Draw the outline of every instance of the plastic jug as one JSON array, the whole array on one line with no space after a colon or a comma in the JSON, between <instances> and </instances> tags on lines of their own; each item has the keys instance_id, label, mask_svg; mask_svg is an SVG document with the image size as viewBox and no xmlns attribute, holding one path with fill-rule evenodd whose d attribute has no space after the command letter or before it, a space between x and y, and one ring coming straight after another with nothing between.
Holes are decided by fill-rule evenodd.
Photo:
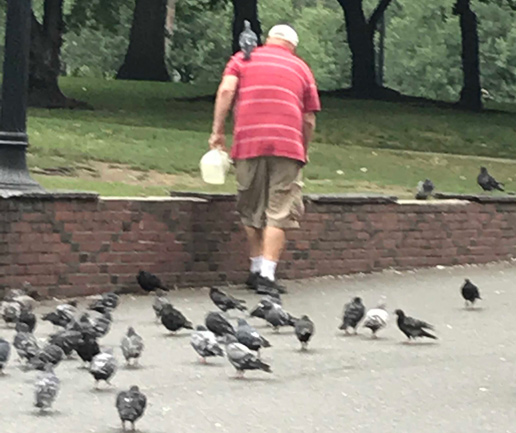
<instances>
[{"instance_id":1,"label":"plastic jug","mask_svg":"<svg viewBox=\"0 0 516 433\"><path fill-rule=\"evenodd\" d=\"M225 178L230 166L230 159L227 153L220 149L212 149L205 154L201 159L200 164L201 175L204 182L211 184L215 184L220 185L225 183Z\"/></svg>"}]
</instances>

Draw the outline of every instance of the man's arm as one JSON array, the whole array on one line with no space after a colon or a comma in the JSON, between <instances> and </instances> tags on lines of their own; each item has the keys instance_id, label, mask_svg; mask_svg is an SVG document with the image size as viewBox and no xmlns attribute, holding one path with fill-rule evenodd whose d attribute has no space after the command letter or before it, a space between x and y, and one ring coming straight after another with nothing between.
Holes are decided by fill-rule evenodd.
<instances>
[{"instance_id":1,"label":"man's arm","mask_svg":"<svg viewBox=\"0 0 516 433\"><path fill-rule=\"evenodd\" d=\"M239 78L233 75L225 75L219 87L217 93L215 104L213 125L212 128L212 133L209 142L210 148L221 148L226 151L225 138L225 122L234 100L238 86Z\"/></svg>"},{"instance_id":2,"label":"man's arm","mask_svg":"<svg viewBox=\"0 0 516 433\"><path fill-rule=\"evenodd\" d=\"M305 152L308 153L308 146L311 141L313 137L313 133L315 129L316 125L316 116L314 112L303 113L303 136L304 140Z\"/></svg>"}]
</instances>

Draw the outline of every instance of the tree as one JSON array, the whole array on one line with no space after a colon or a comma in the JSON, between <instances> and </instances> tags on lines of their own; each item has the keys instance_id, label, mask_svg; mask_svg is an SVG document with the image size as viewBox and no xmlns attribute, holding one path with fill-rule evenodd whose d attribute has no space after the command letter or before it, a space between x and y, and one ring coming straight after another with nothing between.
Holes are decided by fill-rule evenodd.
<instances>
[{"instance_id":1,"label":"tree","mask_svg":"<svg viewBox=\"0 0 516 433\"><path fill-rule=\"evenodd\" d=\"M352 90L357 96L364 97L373 97L378 94L380 88L376 81L375 49L374 42L374 35L379 21L383 16L385 12L392 0L380 0L378 4L367 20L363 8L363 0L338 0L344 12L346 29L348 39L348 43L352 54Z\"/></svg>"},{"instance_id":2,"label":"tree","mask_svg":"<svg viewBox=\"0 0 516 433\"><path fill-rule=\"evenodd\" d=\"M474 110L482 110L481 86L479 56L479 40L478 33L477 16L471 8L470 0L457 0L453 9L453 13L459 17L461 32L462 49L461 53L463 77L463 86L460 95L459 105L464 108Z\"/></svg>"},{"instance_id":3,"label":"tree","mask_svg":"<svg viewBox=\"0 0 516 433\"><path fill-rule=\"evenodd\" d=\"M165 63L165 26L167 15L167 0L136 0L134 11L133 21L131 29L129 46L124 61L117 74L117 79L131 80L164 81L171 81Z\"/></svg>"},{"instance_id":4,"label":"tree","mask_svg":"<svg viewBox=\"0 0 516 433\"><path fill-rule=\"evenodd\" d=\"M251 29L257 34L259 43L261 46L261 39L262 31L260 22L258 18L258 0L232 0L233 8L232 35L233 35L232 44L233 53L240 51L239 42L239 37L244 28L244 21L246 20L251 23Z\"/></svg>"}]
</instances>

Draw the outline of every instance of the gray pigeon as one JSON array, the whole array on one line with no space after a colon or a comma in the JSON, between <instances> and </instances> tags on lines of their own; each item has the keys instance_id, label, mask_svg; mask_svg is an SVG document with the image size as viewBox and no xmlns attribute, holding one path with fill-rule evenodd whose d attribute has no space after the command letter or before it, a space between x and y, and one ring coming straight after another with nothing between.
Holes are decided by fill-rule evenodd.
<instances>
[{"instance_id":1,"label":"gray pigeon","mask_svg":"<svg viewBox=\"0 0 516 433\"><path fill-rule=\"evenodd\" d=\"M248 308L244 305L246 301L244 300L237 299L225 293L216 287L212 287L209 294L210 298L218 308L225 312L232 309L237 309L241 311L244 311Z\"/></svg>"},{"instance_id":2,"label":"gray pigeon","mask_svg":"<svg viewBox=\"0 0 516 433\"><path fill-rule=\"evenodd\" d=\"M306 350L308 346L308 343L315 331L314 323L312 321L307 315L303 315L301 318L295 321L295 330L296 336L300 342L302 350Z\"/></svg>"},{"instance_id":3,"label":"gray pigeon","mask_svg":"<svg viewBox=\"0 0 516 433\"><path fill-rule=\"evenodd\" d=\"M365 308L360 297L356 297L350 302L344 305L344 310L343 321L339 329L344 330L348 335L348 328L353 328L356 335L357 333L357 327L359 323L365 315Z\"/></svg>"},{"instance_id":4,"label":"gray pigeon","mask_svg":"<svg viewBox=\"0 0 516 433\"><path fill-rule=\"evenodd\" d=\"M415 198L420 200L424 200L430 197L432 194L434 190L434 185L430 179L425 179L425 181L420 181L418 184L418 190L416 195Z\"/></svg>"},{"instance_id":5,"label":"gray pigeon","mask_svg":"<svg viewBox=\"0 0 516 433\"><path fill-rule=\"evenodd\" d=\"M61 362L64 357L64 353L62 349L58 346L53 344L49 344L39 351L37 353L33 358L29 361L31 368L42 371L46 371L45 370L49 364L54 368Z\"/></svg>"},{"instance_id":6,"label":"gray pigeon","mask_svg":"<svg viewBox=\"0 0 516 433\"><path fill-rule=\"evenodd\" d=\"M102 352L93 357L89 370L96 382L94 387L98 388L98 382L102 380L109 384L110 384L110 380L115 374L117 370L117 362L110 349L105 351L106 352Z\"/></svg>"},{"instance_id":7,"label":"gray pigeon","mask_svg":"<svg viewBox=\"0 0 516 433\"><path fill-rule=\"evenodd\" d=\"M13 301L9 302L4 301L2 305L2 315L3 319L7 325L15 324L17 322L21 312L21 305L17 302Z\"/></svg>"},{"instance_id":8,"label":"gray pigeon","mask_svg":"<svg viewBox=\"0 0 516 433\"><path fill-rule=\"evenodd\" d=\"M144 349L144 345L143 338L137 334L133 327L129 327L126 335L122 338L121 345L121 349L124 357L129 365L133 359L137 363Z\"/></svg>"},{"instance_id":9,"label":"gray pigeon","mask_svg":"<svg viewBox=\"0 0 516 433\"><path fill-rule=\"evenodd\" d=\"M244 55L244 60L250 60L252 51L255 49L258 44L258 38L255 32L251 28L251 23L245 19L244 24L244 29L241 33L239 37L239 44L240 48Z\"/></svg>"},{"instance_id":10,"label":"gray pigeon","mask_svg":"<svg viewBox=\"0 0 516 433\"><path fill-rule=\"evenodd\" d=\"M228 335L226 339L226 353L229 361L237 369L237 377L242 378L245 370L262 370L270 374L272 371L269 365L263 362L255 355L245 345L238 343L236 337L232 335Z\"/></svg>"},{"instance_id":11,"label":"gray pigeon","mask_svg":"<svg viewBox=\"0 0 516 433\"><path fill-rule=\"evenodd\" d=\"M273 303L269 303L264 305L264 309L265 319L268 323L272 325L274 330L279 332L280 327L285 326L295 326L295 321L296 319L283 309L281 305Z\"/></svg>"},{"instance_id":12,"label":"gray pigeon","mask_svg":"<svg viewBox=\"0 0 516 433\"><path fill-rule=\"evenodd\" d=\"M58 394L60 386L60 382L49 365L44 372L39 375L35 384L35 407L39 408L41 412L50 408L54 402Z\"/></svg>"},{"instance_id":13,"label":"gray pigeon","mask_svg":"<svg viewBox=\"0 0 516 433\"><path fill-rule=\"evenodd\" d=\"M245 319L238 319L238 326L236 334L237 341L253 351L257 351L258 357L260 357L260 348L266 348L271 347L270 342L260 335L256 330L256 329L249 325Z\"/></svg>"},{"instance_id":14,"label":"gray pigeon","mask_svg":"<svg viewBox=\"0 0 516 433\"><path fill-rule=\"evenodd\" d=\"M219 345L215 336L215 334L208 330L205 326L199 325L191 336L191 345L194 349L201 357L201 362L206 365L206 357L224 356L223 350Z\"/></svg>"},{"instance_id":15,"label":"gray pigeon","mask_svg":"<svg viewBox=\"0 0 516 433\"><path fill-rule=\"evenodd\" d=\"M278 293L278 297L274 297L269 295L264 296L260 301L249 313L251 317L262 318L260 319L265 319L265 310L264 305L276 304L281 305L283 305Z\"/></svg>"},{"instance_id":16,"label":"gray pigeon","mask_svg":"<svg viewBox=\"0 0 516 433\"><path fill-rule=\"evenodd\" d=\"M491 191L495 190L504 191L503 184L499 182L493 177L489 174L486 167L480 167L480 173L477 177L477 182L480 187L485 191Z\"/></svg>"},{"instance_id":17,"label":"gray pigeon","mask_svg":"<svg viewBox=\"0 0 516 433\"><path fill-rule=\"evenodd\" d=\"M52 311L46 314L42 318L42 320L51 322L54 326L61 327L65 327L73 320L75 315L77 311L77 303L75 300L67 303L61 304L56 307L55 311Z\"/></svg>"},{"instance_id":18,"label":"gray pigeon","mask_svg":"<svg viewBox=\"0 0 516 433\"><path fill-rule=\"evenodd\" d=\"M133 432L135 429L135 422L143 416L147 402L146 396L140 391L138 386L131 386L129 390L120 392L117 396L116 405L117 410L122 423L122 427L125 432L126 428L126 422L130 422Z\"/></svg>"},{"instance_id":19,"label":"gray pigeon","mask_svg":"<svg viewBox=\"0 0 516 433\"><path fill-rule=\"evenodd\" d=\"M39 351L39 345L37 340L33 334L29 332L28 326L24 323L20 323L16 325L18 329L13 341L13 345L17 352L20 359L25 361L29 361L36 356Z\"/></svg>"},{"instance_id":20,"label":"gray pigeon","mask_svg":"<svg viewBox=\"0 0 516 433\"><path fill-rule=\"evenodd\" d=\"M3 370L9 359L10 355L10 344L4 339L0 337L0 374L2 374Z\"/></svg>"},{"instance_id":21,"label":"gray pigeon","mask_svg":"<svg viewBox=\"0 0 516 433\"><path fill-rule=\"evenodd\" d=\"M155 297L152 306L156 316L156 318L158 321L161 317L163 309L164 309L165 305L170 305L171 307L171 303L170 300L166 297L166 293L165 291L161 289L157 289L155 293Z\"/></svg>"},{"instance_id":22,"label":"gray pigeon","mask_svg":"<svg viewBox=\"0 0 516 433\"><path fill-rule=\"evenodd\" d=\"M102 314L92 318L92 323L94 332L97 338L105 337L109 332L111 327L112 319L111 313L108 311L106 311Z\"/></svg>"},{"instance_id":23,"label":"gray pigeon","mask_svg":"<svg viewBox=\"0 0 516 433\"><path fill-rule=\"evenodd\" d=\"M19 303L22 310L23 311L28 312L32 312L36 306L37 305L37 301L32 297L28 295L24 294L23 295L17 296L13 299L13 301Z\"/></svg>"},{"instance_id":24,"label":"gray pigeon","mask_svg":"<svg viewBox=\"0 0 516 433\"><path fill-rule=\"evenodd\" d=\"M235 331L233 327L229 321L220 313L216 312L209 312L205 319L205 324L208 330L212 332L218 337L222 337L229 334L231 335L235 335Z\"/></svg>"}]
</instances>

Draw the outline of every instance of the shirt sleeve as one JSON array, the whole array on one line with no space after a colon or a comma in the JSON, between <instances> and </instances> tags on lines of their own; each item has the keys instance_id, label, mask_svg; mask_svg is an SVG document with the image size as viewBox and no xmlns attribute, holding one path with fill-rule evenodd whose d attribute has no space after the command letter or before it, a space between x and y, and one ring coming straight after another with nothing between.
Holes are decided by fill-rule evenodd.
<instances>
[{"instance_id":1,"label":"shirt sleeve","mask_svg":"<svg viewBox=\"0 0 516 433\"><path fill-rule=\"evenodd\" d=\"M224 71L223 76L232 75L237 77L240 78L240 63L236 56L233 56L227 64Z\"/></svg>"},{"instance_id":2,"label":"shirt sleeve","mask_svg":"<svg viewBox=\"0 0 516 433\"><path fill-rule=\"evenodd\" d=\"M312 73L310 73L305 87L303 104L304 106L304 113L317 112L321 110L321 105L317 87L315 80Z\"/></svg>"}]
</instances>

